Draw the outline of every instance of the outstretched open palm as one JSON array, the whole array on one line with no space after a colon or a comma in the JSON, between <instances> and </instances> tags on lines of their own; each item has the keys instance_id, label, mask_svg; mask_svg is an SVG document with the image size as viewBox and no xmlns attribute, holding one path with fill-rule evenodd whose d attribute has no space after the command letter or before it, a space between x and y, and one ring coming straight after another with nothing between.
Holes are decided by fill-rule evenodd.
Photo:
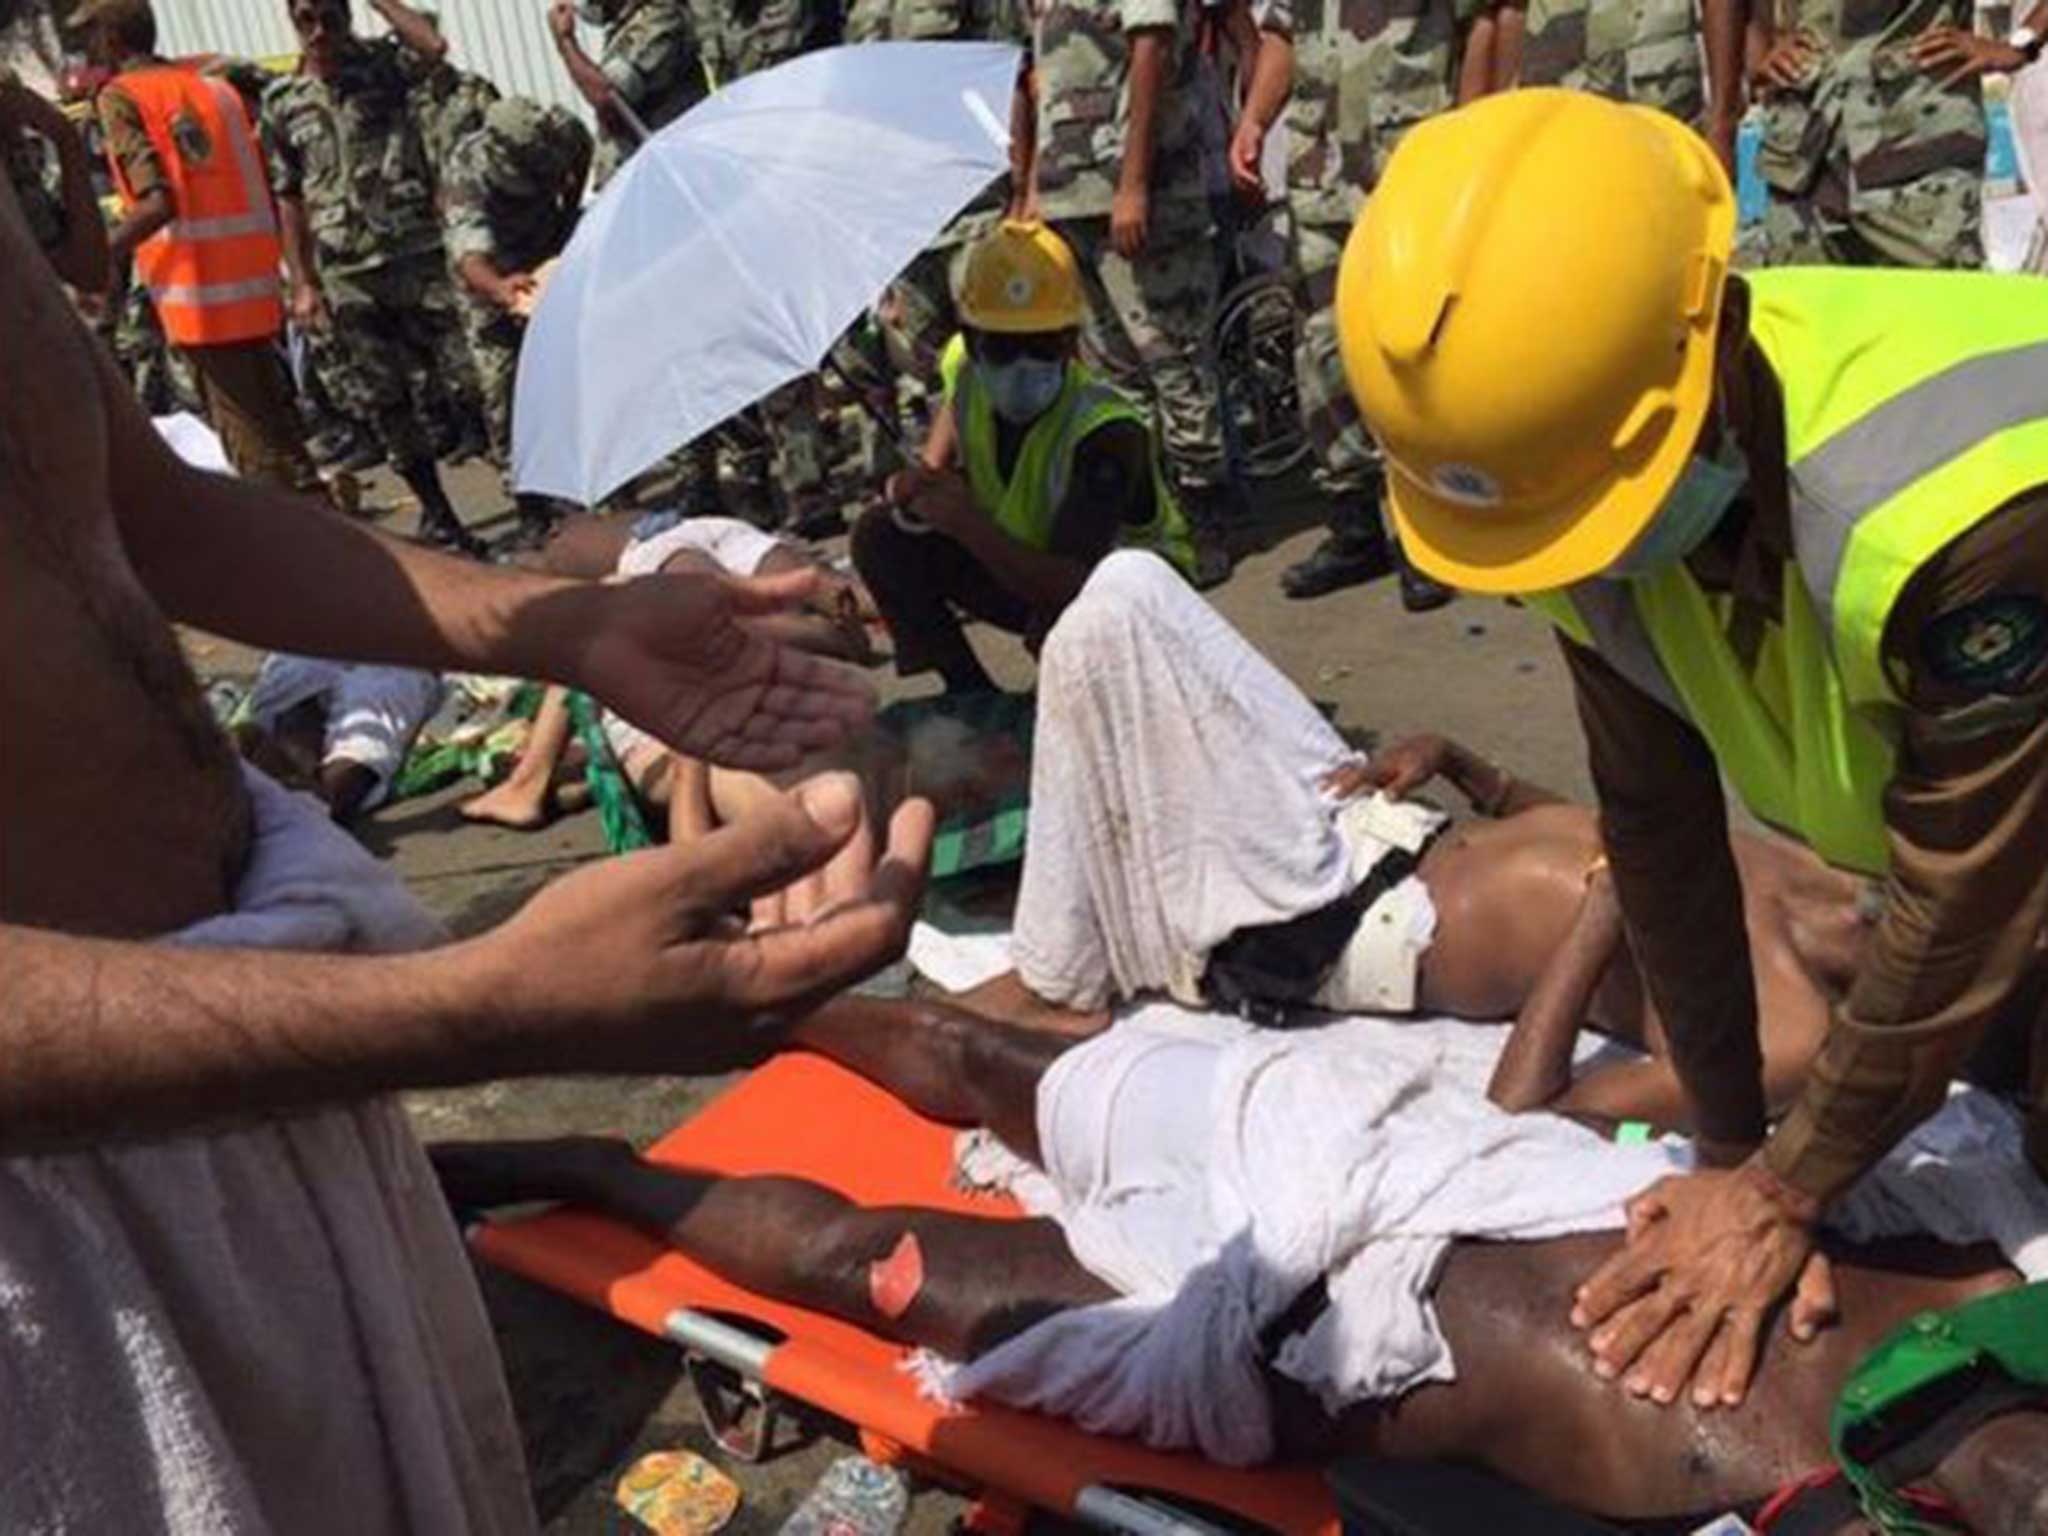
<instances>
[{"instance_id":1,"label":"outstretched open palm","mask_svg":"<svg viewBox=\"0 0 2048 1536\"><path fill-rule=\"evenodd\" d=\"M874 706L873 690L856 670L782 644L777 620L813 595L817 573L799 572L749 581L693 572L651 575L610 587L584 642L576 679L616 712L682 753L731 767L769 772L793 766L811 752L831 746L869 722Z\"/></svg>"}]
</instances>

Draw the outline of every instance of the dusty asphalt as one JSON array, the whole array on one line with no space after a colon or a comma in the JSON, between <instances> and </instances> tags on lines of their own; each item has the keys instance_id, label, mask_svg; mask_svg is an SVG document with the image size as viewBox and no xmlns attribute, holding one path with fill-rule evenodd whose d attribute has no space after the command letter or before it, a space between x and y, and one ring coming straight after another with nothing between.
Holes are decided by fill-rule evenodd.
<instances>
[{"instance_id":1,"label":"dusty asphalt","mask_svg":"<svg viewBox=\"0 0 2048 1536\"><path fill-rule=\"evenodd\" d=\"M1280 570L1314 546L1319 509L1313 493L1293 482L1261 491L1252 545L1229 583L1212 595L1219 609L1315 699L1334 706L1338 726L1388 739L1425 728L1454 736L1497 757L1520 774L1586 798L1589 792L1566 680L1543 624L1525 611L1471 598L1422 617L1403 613L1391 579L1306 604L1281 598ZM526 1442L536 1496L548 1536L589 1536L642 1529L613 1506L612 1491L622 1470L646 1451L684 1446L710 1454L739 1480L745 1500L731 1528L739 1536L772 1532L846 1443L829 1437L762 1465L740 1466L712 1450L672 1349L518 1280L485 1271L481 1276ZM385 809L362 830L365 843L398 867L423 900L460 934L476 933L510 913L543 883L603 851L595 815L585 812L536 833L517 833L464 823L455 806L474 786ZM718 1090L721 1080L582 1078L520 1081L410 1097L409 1106L423 1139L516 1137L602 1131L649 1142ZM465 518L488 534L506 506L494 476L475 463L450 472L451 486ZM238 645L193 635L187 646L203 676L248 675L256 658ZM982 629L975 639L1006 686L1027 687L1031 665L1017 646ZM944 1490L919 1490L909 1529L920 1536L946 1530L962 1503ZM879 671L875 677L886 699L930 690ZM394 482L374 477L371 500L392 501ZM386 525L403 528L411 520L402 509Z\"/></svg>"}]
</instances>

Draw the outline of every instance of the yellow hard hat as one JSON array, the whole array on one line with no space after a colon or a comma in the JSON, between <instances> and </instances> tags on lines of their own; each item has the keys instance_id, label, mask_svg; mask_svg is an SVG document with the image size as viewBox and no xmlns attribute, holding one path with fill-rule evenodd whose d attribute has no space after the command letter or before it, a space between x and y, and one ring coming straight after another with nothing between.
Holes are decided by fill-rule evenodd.
<instances>
[{"instance_id":1,"label":"yellow hard hat","mask_svg":"<svg viewBox=\"0 0 2048 1536\"><path fill-rule=\"evenodd\" d=\"M1081 325L1084 309L1078 268L1071 248L1060 235L1039 221L1007 219L973 243L968 250L959 298L960 318L970 327L989 332L1020 333L1059 331Z\"/></svg>"},{"instance_id":2,"label":"yellow hard hat","mask_svg":"<svg viewBox=\"0 0 2048 1536\"><path fill-rule=\"evenodd\" d=\"M1529 89L1493 96L1414 127L1397 147L1345 247L1335 297L1341 352L1351 389L1386 458L1389 500L1406 555L1427 574L1468 590L1505 593L1560 588L1599 572L1630 547L1680 477L1712 399L1716 332L1737 217L1728 176L1704 140L1665 114L1562 89Z\"/></svg>"}]
</instances>

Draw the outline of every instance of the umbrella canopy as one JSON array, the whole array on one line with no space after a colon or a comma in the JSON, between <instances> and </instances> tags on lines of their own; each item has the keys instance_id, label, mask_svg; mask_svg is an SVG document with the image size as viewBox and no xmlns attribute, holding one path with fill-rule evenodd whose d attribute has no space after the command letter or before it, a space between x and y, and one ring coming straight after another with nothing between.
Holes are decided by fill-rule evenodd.
<instances>
[{"instance_id":1,"label":"umbrella canopy","mask_svg":"<svg viewBox=\"0 0 2048 1536\"><path fill-rule=\"evenodd\" d=\"M546 287L523 344L515 393L513 471L519 489L594 503L674 450L789 381L813 371L837 338L948 222L1007 167L1007 118L1021 51L1005 44L879 43L819 51L725 87L644 143L588 210Z\"/></svg>"}]
</instances>

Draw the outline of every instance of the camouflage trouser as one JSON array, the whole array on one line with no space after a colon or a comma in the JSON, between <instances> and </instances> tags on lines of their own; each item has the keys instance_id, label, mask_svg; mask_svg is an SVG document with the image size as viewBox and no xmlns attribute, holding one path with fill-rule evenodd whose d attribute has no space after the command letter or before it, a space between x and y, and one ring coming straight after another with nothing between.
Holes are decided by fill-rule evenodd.
<instances>
[{"instance_id":1,"label":"camouflage trouser","mask_svg":"<svg viewBox=\"0 0 2048 1536\"><path fill-rule=\"evenodd\" d=\"M326 381L344 412L373 424L394 464L413 464L434 457L433 417L452 402L473 407L476 391L468 344L442 256L436 253L403 258L364 272L321 278L321 287L344 365Z\"/></svg>"},{"instance_id":2,"label":"camouflage trouser","mask_svg":"<svg viewBox=\"0 0 2048 1536\"><path fill-rule=\"evenodd\" d=\"M1226 482L1215 352L1211 330L1222 275L1207 203L1167 202L1153 207L1148 243L1136 259L1126 259L1113 250L1108 216L1059 220L1054 226L1075 251L1089 308L1082 345L1090 362L1134 399L1149 402L1158 420L1163 457L1175 484L1186 489L1210 489Z\"/></svg>"},{"instance_id":3,"label":"camouflage trouser","mask_svg":"<svg viewBox=\"0 0 2048 1536\"><path fill-rule=\"evenodd\" d=\"M920 443L929 429L938 393L938 365L941 352L961 326L954 299L956 270L963 262L965 246L951 245L922 251L891 286L878 312L890 364L895 373L898 416L909 439Z\"/></svg>"},{"instance_id":4,"label":"camouflage trouser","mask_svg":"<svg viewBox=\"0 0 2048 1536\"><path fill-rule=\"evenodd\" d=\"M1844 264L1956 269L1980 269L1984 261L1981 233L1982 175L1975 169L1941 168L1896 186L1848 188L1847 172L1830 163L1807 194L1792 194L1772 185L1758 243L1747 243L1744 249L1766 265Z\"/></svg>"},{"instance_id":5,"label":"camouflage trouser","mask_svg":"<svg viewBox=\"0 0 2048 1536\"><path fill-rule=\"evenodd\" d=\"M1320 491L1341 503L1370 495L1376 476L1376 454L1352 396L1341 362L1333 303L1337 268L1348 231L1343 228L1304 222L1297 210L1293 225L1295 266L1301 288L1301 325L1295 360L1303 426L1314 452L1313 479Z\"/></svg>"},{"instance_id":6,"label":"camouflage trouser","mask_svg":"<svg viewBox=\"0 0 2048 1536\"><path fill-rule=\"evenodd\" d=\"M513 396L523 324L509 312L480 300L465 296L461 301L464 324L479 394L479 402L492 461L502 471L509 471L512 442L511 433Z\"/></svg>"},{"instance_id":7,"label":"camouflage trouser","mask_svg":"<svg viewBox=\"0 0 2048 1536\"><path fill-rule=\"evenodd\" d=\"M757 409L772 446L774 478L791 509L822 496L826 488L825 465L827 457L822 426L818 380L812 374L782 386L760 402Z\"/></svg>"},{"instance_id":8,"label":"camouflage trouser","mask_svg":"<svg viewBox=\"0 0 2048 1536\"><path fill-rule=\"evenodd\" d=\"M167 344L153 300L140 282L131 280L120 300L114 316L109 345L142 406L153 416L183 411L204 414L203 390L187 358Z\"/></svg>"}]
</instances>

